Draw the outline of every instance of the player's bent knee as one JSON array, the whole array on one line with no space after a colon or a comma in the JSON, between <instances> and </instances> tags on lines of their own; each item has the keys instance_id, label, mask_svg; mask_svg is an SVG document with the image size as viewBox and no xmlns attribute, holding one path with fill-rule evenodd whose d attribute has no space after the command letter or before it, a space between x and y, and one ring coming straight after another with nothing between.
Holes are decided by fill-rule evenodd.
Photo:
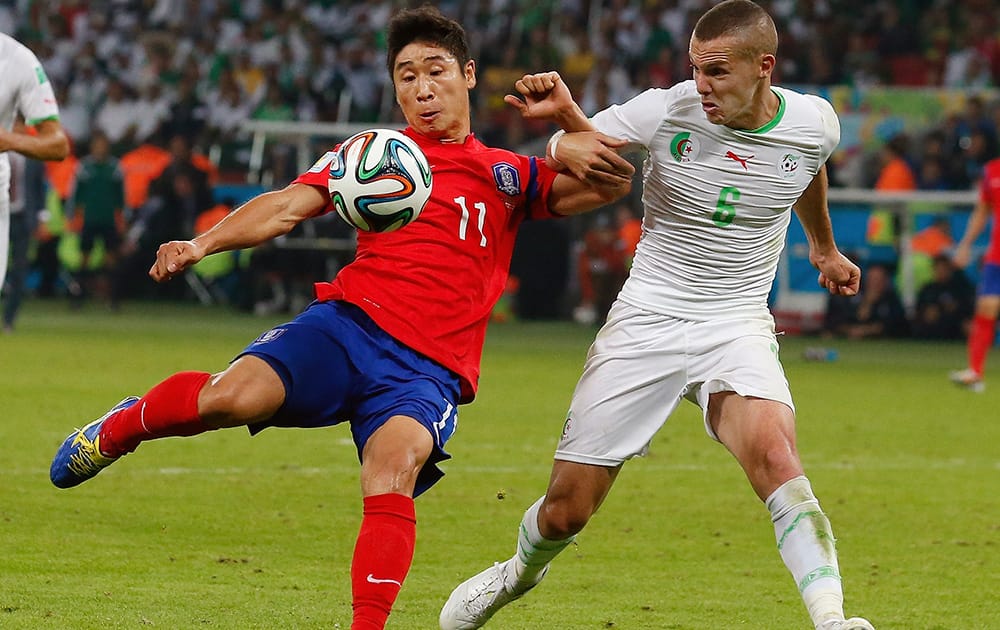
<instances>
[{"instance_id":1,"label":"player's bent knee","mask_svg":"<svg viewBox=\"0 0 1000 630\"><path fill-rule=\"evenodd\" d=\"M283 388L280 392L245 381L228 380L224 378L214 378L208 382L199 395L199 412L205 422L219 428L243 425L266 420L272 416L280 406L284 395Z\"/></svg>"},{"instance_id":2,"label":"player's bent knee","mask_svg":"<svg viewBox=\"0 0 1000 630\"><path fill-rule=\"evenodd\" d=\"M593 513L588 507L574 504L568 501L560 501L556 502L544 502L539 512L539 528L543 536L550 540L561 540L575 535L581 531L589 521Z\"/></svg>"}]
</instances>

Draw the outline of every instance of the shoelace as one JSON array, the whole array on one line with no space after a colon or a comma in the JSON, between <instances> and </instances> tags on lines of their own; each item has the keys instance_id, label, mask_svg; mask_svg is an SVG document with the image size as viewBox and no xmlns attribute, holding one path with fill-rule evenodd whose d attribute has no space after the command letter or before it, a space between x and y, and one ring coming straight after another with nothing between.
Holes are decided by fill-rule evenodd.
<instances>
[{"instance_id":1,"label":"shoelace","mask_svg":"<svg viewBox=\"0 0 1000 630\"><path fill-rule=\"evenodd\" d=\"M476 587L466 601L466 607L473 616L477 618L496 600L496 596L504 589L504 579L500 568L500 564L495 562L494 567L495 573L492 579L487 582Z\"/></svg>"},{"instance_id":2,"label":"shoelace","mask_svg":"<svg viewBox=\"0 0 1000 630\"><path fill-rule=\"evenodd\" d=\"M96 461L95 456L99 456L96 445L81 431L73 441L81 446L76 452L71 454L68 467L75 475L88 475L103 467Z\"/></svg>"}]
</instances>

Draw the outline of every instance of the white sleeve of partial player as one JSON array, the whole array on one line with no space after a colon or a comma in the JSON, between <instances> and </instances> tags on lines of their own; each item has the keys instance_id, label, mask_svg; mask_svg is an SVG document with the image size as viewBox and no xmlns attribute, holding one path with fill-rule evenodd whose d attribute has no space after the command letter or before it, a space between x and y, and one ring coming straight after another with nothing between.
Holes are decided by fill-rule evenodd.
<instances>
[{"instance_id":1,"label":"white sleeve of partial player","mask_svg":"<svg viewBox=\"0 0 1000 630\"><path fill-rule=\"evenodd\" d=\"M58 110L52 85L34 54L27 49L22 49L20 54L22 66L17 94L17 108L29 126L44 120L58 118Z\"/></svg>"},{"instance_id":2,"label":"white sleeve of partial player","mask_svg":"<svg viewBox=\"0 0 1000 630\"><path fill-rule=\"evenodd\" d=\"M631 143L648 147L656 131L664 120L667 106L673 89L652 88L648 89L622 104L611 106L595 115L591 120L597 130L609 136L626 139Z\"/></svg>"},{"instance_id":3,"label":"white sleeve of partial player","mask_svg":"<svg viewBox=\"0 0 1000 630\"><path fill-rule=\"evenodd\" d=\"M825 163L839 143L841 134L839 119L832 105L826 100L821 97L814 95L806 95L807 98L811 100L819 111L822 117L824 130L823 140L821 148L821 164Z\"/></svg>"}]
</instances>

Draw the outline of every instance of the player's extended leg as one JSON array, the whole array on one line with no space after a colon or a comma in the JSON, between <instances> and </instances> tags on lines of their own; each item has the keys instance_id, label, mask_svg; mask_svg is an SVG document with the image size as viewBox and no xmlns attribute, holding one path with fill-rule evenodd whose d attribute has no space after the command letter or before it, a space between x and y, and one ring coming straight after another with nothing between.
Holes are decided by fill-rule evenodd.
<instances>
[{"instance_id":1,"label":"player's extended leg","mask_svg":"<svg viewBox=\"0 0 1000 630\"><path fill-rule=\"evenodd\" d=\"M794 579L814 625L821 630L871 630L871 624L862 618L844 619L842 589L834 538L829 521L821 509L801 466L795 443L794 414L788 406L776 401L739 396L733 392L718 392L710 396L708 419L714 432L740 463L757 495L763 500L771 515L781 557Z\"/></svg>"},{"instance_id":2,"label":"player's extended leg","mask_svg":"<svg viewBox=\"0 0 1000 630\"><path fill-rule=\"evenodd\" d=\"M519 530L515 555L503 563L498 563L464 582L454 589L441 611L439 622L442 630L467 630L481 627L503 606L517 599L540 582L547 572L550 562L573 541L605 499L621 467L607 467L555 460L547 493L525 512Z\"/></svg>"},{"instance_id":3,"label":"player's extended leg","mask_svg":"<svg viewBox=\"0 0 1000 630\"><path fill-rule=\"evenodd\" d=\"M977 297L975 311L967 343L968 363L968 368L951 374L951 380L955 383L974 391L984 391L984 374L986 358L995 340L997 319L1000 312L1000 295L982 294ZM1000 281L1000 270L990 270L999 283Z\"/></svg>"},{"instance_id":4,"label":"player's extended leg","mask_svg":"<svg viewBox=\"0 0 1000 630\"><path fill-rule=\"evenodd\" d=\"M63 488L72 487L89 479L123 455L132 451L143 441L170 436L190 436L214 429L248 424L270 418L281 405L285 395L284 383L266 362L252 355L244 355L232 363L227 370L214 376L204 372L183 372L175 374L157 385L141 398L131 397L124 399L103 416L69 435L58 450L50 468L50 477L54 485Z\"/></svg>"},{"instance_id":5,"label":"player's extended leg","mask_svg":"<svg viewBox=\"0 0 1000 630\"><path fill-rule=\"evenodd\" d=\"M351 630L383 629L411 564L415 546L416 522L413 494L418 474L432 452L435 443L426 428L408 416L393 416L368 439L363 450L361 480L363 499L363 517L354 552L351 571L354 615Z\"/></svg>"}]
</instances>

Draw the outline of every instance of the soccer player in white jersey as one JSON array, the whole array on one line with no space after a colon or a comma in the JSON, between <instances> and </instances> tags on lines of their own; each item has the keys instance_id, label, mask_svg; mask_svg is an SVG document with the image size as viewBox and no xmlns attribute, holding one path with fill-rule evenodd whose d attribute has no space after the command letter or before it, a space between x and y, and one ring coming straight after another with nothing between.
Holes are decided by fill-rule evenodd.
<instances>
[{"instance_id":1,"label":"soccer player in white jersey","mask_svg":"<svg viewBox=\"0 0 1000 630\"><path fill-rule=\"evenodd\" d=\"M527 510L520 526L516 554L459 585L440 612L442 630L480 628L501 607L539 583L553 558L572 541L605 499L624 461L644 453L654 435L684 397L702 407L707 433L733 453L771 515L780 554L791 574L817 630L873 630L865 618L845 619L840 575L832 530L811 488L796 451L793 403L781 365L767 300L793 207L808 237L810 262L819 270L819 283L832 293L855 295L860 285L860 270L837 250L828 213L825 162L839 141L839 120L827 101L770 85L777 44L775 25L763 8L748 0L727 0L707 11L694 28L689 51L694 78L667 89L652 89L587 119L555 72L525 76L517 86L526 101L507 97L526 117L553 120L568 132L599 132L643 146L648 152L644 173L644 227L630 276L591 348L564 424L546 494ZM594 134L568 133L550 140L549 155L582 179L604 169L597 149L587 157L581 147L594 147Z\"/></svg>"},{"instance_id":2,"label":"soccer player in white jersey","mask_svg":"<svg viewBox=\"0 0 1000 630\"><path fill-rule=\"evenodd\" d=\"M27 157L43 160L61 160L69 153L69 142L58 119L58 108L51 84L36 56L24 45L7 35L0 33L0 287L2 287L6 272L9 248L10 192L11 173L7 151L14 151ZM36 135L28 134L19 121L36 130Z\"/></svg>"}]
</instances>

